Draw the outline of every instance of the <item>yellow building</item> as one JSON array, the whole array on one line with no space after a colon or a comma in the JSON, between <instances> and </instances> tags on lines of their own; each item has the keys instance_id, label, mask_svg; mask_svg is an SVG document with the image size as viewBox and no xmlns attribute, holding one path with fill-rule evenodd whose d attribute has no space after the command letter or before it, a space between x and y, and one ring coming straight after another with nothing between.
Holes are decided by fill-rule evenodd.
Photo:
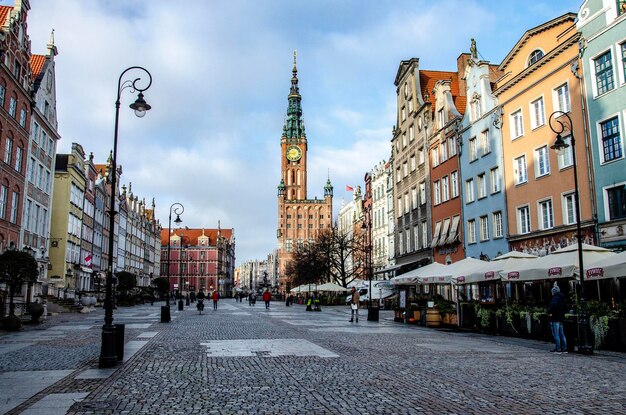
<instances>
[{"instance_id":1,"label":"yellow building","mask_svg":"<svg viewBox=\"0 0 626 415\"><path fill-rule=\"evenodd\" d=\"M581 98L581 76L578 64L578 41L580 36L575 27L576 14L568 13L527 31L503 60L499 68L505 74L497 82L494 92L502 109L501 125L508 220L509 248L539 255L546 255L559 247L576 243L575 188L571 146L565 153L561 154L550 148L554 143L556 135L550 127L550 116L557 111L565 112L572 120L572 128L575 139L584 243L594 243L593 222L589 165L587 161L583 109ZM568 124L566 116L561 115L551 122L554 127L559 127L558 121ZM569 125L563 134L564 138L570 137Z\"/></svg>"}]
</instances>

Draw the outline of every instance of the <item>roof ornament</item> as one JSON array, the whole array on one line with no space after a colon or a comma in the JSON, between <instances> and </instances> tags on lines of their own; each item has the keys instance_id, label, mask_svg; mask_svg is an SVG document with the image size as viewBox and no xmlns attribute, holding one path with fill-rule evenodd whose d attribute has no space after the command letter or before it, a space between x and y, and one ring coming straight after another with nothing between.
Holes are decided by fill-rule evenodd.
<instances>
[{"instance_id":1,"label":"roof ornament","mask_svg":"<svg viewBox=\"0 0 626 415\"><path fill-rule=\"evenodd\" d=\"M470 51L471 57L475 59L478 59L478 54L477 49L476 42L474 38L471 38L471 42Z\"/></svg>"}]
</instances>

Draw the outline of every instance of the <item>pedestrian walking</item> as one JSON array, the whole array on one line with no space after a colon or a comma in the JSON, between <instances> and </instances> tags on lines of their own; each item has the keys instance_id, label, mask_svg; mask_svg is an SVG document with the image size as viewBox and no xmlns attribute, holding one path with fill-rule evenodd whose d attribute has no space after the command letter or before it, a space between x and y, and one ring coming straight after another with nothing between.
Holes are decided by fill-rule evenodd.
<instances>
[{"instance_id":1,"label":"pedestrian walking","mask_svg":"<svg viewBox=\"0 0 626 415\"><path fill-rule=\"evenodd\" d=\"M271 298L271 293L266 289L267 290L263 293L262 298L265 303L265 308L269 311Z\"/></svg>"},{"instance_id":2,"label":"pedestrian walking","mask_svg":"<svg viewBox=\"0 0 626 415\"><path fill-rule=\"evenodd\" d=\"M565 296L560 292L560 288L555 281L552 291L552 298L548 310L548 315L549 317L553 335L555 342L555 348L550 352L559 353L567 353L567 344L564 332L563 325L565 314L565 310L566 306L565 301Z\"/></svg>"},{"instance_id":3,"label":"pedestrian walking","mask_svg":"<svg viewBox=\"0 0 626 415\"><path fill-rule=\"evenodd\" d=\"M251 306L255 305L256 300L256 296L254 292L251 292L249 295L249 305Z\"/></svg>"},{"instance_id":4,"label":"pedestrian walking","mask_svg":"<svg viewBox=\"0 0 626 415\"><path fill-rule=\"evenodd\" d=\"M357 291L355 287L352 287L351 309L351 318L350 320L351 324L354 320L354 318L356 313L356 323L358 323L358 315L359 305L360 295L358 291Z\"/></svg>"},{"instance_id":5,"label":"pedestrian walking","mask_svg":"<svg viewBox=\"0 0 626 415\"><path fill-rule=\"evenodd\" d=\"M214 290L212 294L213 304L214 311L215 310L217 310L217 307L219 298L219 294L217 290Z\"/></svg>"}]
</instances>

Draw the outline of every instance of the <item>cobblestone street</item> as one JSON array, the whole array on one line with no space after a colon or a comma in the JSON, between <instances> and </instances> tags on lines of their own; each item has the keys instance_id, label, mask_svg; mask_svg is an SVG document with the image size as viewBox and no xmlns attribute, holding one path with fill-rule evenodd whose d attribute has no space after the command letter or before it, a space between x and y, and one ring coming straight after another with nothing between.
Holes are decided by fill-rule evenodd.
<instances>
[{"instance_id":1,"label":"cobblestone street","mask_svg":"<svg viewBox=\"0 0 626 415\"><path fill-rule=\"evenodd\" d=\"M273 303L270 311L258 303L255 307L224 298L215 312L209 305L201 316L192 304L180 313L172 306L172 323L159 323L160 304L115 309L115 323L125 323L125 362L112 369L97 369L103 310L88 315L64 314L51 317L43 325L15 333L0 332L0 413L21 414L97 414L130 413L155 414L534 414L626 414L626 359L622 354L601 352L590 358L573 354L556 355L549 352L551 345L543 342L430 329L393 323L391 311L381 311L381 322L367 322L364 309L359 323L350 323L348 307L325 307L321 313L306 312L301 304L286 308L283 303Z\"/></svg>"}]
</instances>

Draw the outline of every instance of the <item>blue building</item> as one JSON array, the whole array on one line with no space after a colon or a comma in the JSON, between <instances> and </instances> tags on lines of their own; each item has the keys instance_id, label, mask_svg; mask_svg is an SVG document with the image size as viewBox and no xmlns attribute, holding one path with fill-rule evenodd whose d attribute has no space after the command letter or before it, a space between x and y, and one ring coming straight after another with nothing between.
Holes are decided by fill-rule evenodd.
<instances>
[{"instance_id":1,"label":"blue building","mask_svg":"<svg viewBox=\"0 0 626 415\"><path fill-rule=\"evenodd\" d=\"M462 199L462 210L465 236L464 241L466 256L483 259L490 259L509 251L506 232L507 226L507 214L505 194L503 183L503 160L501 130L501 115L496 97L492 93L492 84L501 74L497 66L478 59L475 42L472 41L471 54L464 74L460 74L465 81L467 92L467 108L462 119L459 132L461 145L460 160Z\"/></svg>"},{"instance_id":2,"label":"blue building","mask_svg":"<svg viewBox=\"0 0 626 415\"><path fill-rule=\"evenodd\" d=\"M593 168L592 174L595 196L595 208L597 213L598 237L600 245L621 250L626 250L626 160L624 156L624 144L626 124L626 0L586 0L582 5L578 13L577 28L583 36L579 44L582 64L588 115L587 119Z\"/></svg>"}]
</instances>

